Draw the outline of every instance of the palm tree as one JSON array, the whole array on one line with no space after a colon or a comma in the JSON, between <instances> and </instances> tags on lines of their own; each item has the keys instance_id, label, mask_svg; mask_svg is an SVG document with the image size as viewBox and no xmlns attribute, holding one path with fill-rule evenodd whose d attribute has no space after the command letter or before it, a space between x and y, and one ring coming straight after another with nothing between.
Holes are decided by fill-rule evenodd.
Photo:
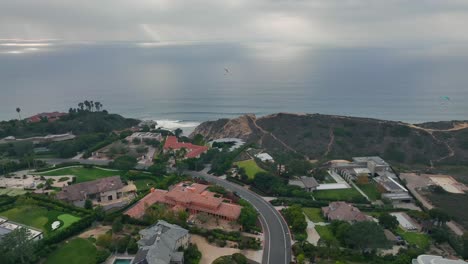
<instances>
[{"instance_id":1,"label":"palm tree","mask_svg":"<svg viewBox=\"0 0 468 264\"><path fill-rule=\"evenodd\" d=\"M21 110L18 106L16 109L16 113L17 112L19 116L19 120L21 121L21 112L20 114Z\"/></svg>"},{"instance_id":2,"label":"palm tree","mask_svg":"<svg viewBox=\"0 0 468 264\"><path fill-rule=\"evenodd\" d=\"M99 112L102 106L103 105L99 102L96 102L94 103L96 110L97 111Z\"/></svg>"},{"instance_id":3,"label":"palm tree","mask_svg":"<svg viewBox=\"0 0 468 264\"><path fill-rule=\"evenodd\" d=\"M82 102L81 101L78 105L81 111L85 110L84 109L84 103Z\"/></svg>"},{"instance_id":4,"label":"palm tree","mask_svg":"<svg viewBox=\"0 0 468 264\"><path fill-rule=\"evenodd\" d=\"M89 101L91 111L94 111L94 102L93 101Z\"/></svg>"},{"instance_id":5,"label":"palm tree","mask_svg":"<svg viewBox=\"0 0 468 264\"><path fill-rule=\"evenodd\" d=\"M90 103L88 100L85 100L84 103L85 106L88 111L90 111L91 110Z\"/></svg>"}]
</instances>

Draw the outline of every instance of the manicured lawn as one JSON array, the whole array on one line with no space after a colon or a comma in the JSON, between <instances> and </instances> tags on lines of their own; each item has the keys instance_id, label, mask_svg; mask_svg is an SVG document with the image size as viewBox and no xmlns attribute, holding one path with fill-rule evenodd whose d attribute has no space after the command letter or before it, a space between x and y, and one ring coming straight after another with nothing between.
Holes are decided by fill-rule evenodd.
<instances>
[{"instance_id":1,"label":"manicured lawn","mask_svg":"<svg viewBox=\"0 0 468 264\"><path fill-rule=\"evenodd\" d=\"M55 221L60 220L64 222L64 225L68 226L75 222L81 219L69 214L65 214L62 212L53 210L49 210L43 207L32 205L19 205L16 207L6 211L0 212L0 216L4 216L10 220L16 222L39 229L43 231L46 235L53 231L51 229L51 224ZM63 220L59 218L62 216Z\"/></svg>"},{"instance_id":2,"label":"manicured lawn","mask_svg":"<svg viewBox=\"0 0 468 264\"><path fill-rule=\"evenodd\" d=\"M317 226L316 224L315 228L316 230L319 234L322 239L330 241L336 241L336 239L331 231L328 226Z\"/></svg>"},{"instance_id":3,"label":"manicured lawn","mask_svg":"<svg viewBox=\"0 0 468 264\"><path fill-rule=\"evenodd\" d=\"M96 247L89 241L81 238L77 238L66 243L63 243L61 247L60 247L49 256L45 262L45 264L61 264L65 263L70 264L95 264L97 251Z\"/></svg>"},{"instance_id":4,"label":"manicured lawn","mask_svg":"<svg viewBox=\"0 0 468 264\"><path fill-rule=\"evenodd\" d=\"M139 179L134 181L133 181L135 185L139 191L142 190L147 190L153 187L155 187L156 182L155 180L147 179Z\"/></svg>"},{"instance_id":5,"label":"manicured lawn","mask_svg":"<svg viewBox=\"0 0 468 264\"><path fill-rule=\"evenodd\" d=\"M62 214L57 217L58 219L59 220L63 222L63 225L58 229L62 229L67 227L76 222L80 220L81 218L68 214Z\"/></svg>"},{"instance_id":6,"label":"manicured lawn","mask_svg":"<svg viewBox=\"0 0 468 264\"><path fill-rule=\"evenodd\" d=\"M378 200L381 198L381 194L374 183L369 183L365 184L357 184L358 187L373 201Z\"/></svg>"},{"instance_id":7,"label":"manicured lawn","mask_svg":"<svg viewBox=\"0 0 468 264\"><path fill-rule=\"evenodd\" d=\"M71 167L73 168L65 168L54 171L46 172L41 173L40 175L49 176L55 176L72 175L76 176L76 181L77 183L89 181L107 177L112 176L120 175L120 172L116 171L109 171L96 168Z\"/></svg>"},{"instance_id":8,"label":"manicured lawn","mask_svg":"<svg viewBox=\"0 0 468 264\"><path fill-rule=\"evenodd\" d=\"M240 167L240 168L244 168L249 179L253 179L255 175L259 172L263 172L266 170L264 170L258 166L254 160L246 160L244 161L237 162L234 164Z\"/></svg>"},{"instance_id":9,"label":"manicured lawn","mask_svg":"<svg viewBox=\"0 0 468 264\"><path fill-rule=\"evenodd\" d=\"M303 210L306 215L309 219L310 220L315 223L321 222L325 222L325 220L322 216L321 209L319 208L303 208Z\"/></svg>"},{"instance_id":10,"label":"manicured lawn","mask_svg":"<svg viewBox=\"0 0 468 264\"><path fill-rule=\"evenodd\" d=\"M28 192L26 191L21 189L7 188L0 188L0 195L17 196L22 195Z\"/></svg>"},{"instance_id":11,"label":"manicured lawn","mask_svg":"<svg viewBox=\"0 0 468 264\"><path fill-rule=\"evenodd\" d=\"M354 188L350 188L348 189L326 190L319 190L314 192L313 195L317 200L322 200L337 201L341 200L342 201L353 201L351 200L356 199L365 198Z\"/></svg>"},{"instance_id":12,"label":"manicured lawn","mask_svg":"<svg viewBox=\"0 0 468 264\"><path fill-rule=\"evenodd\" d=\"M420 248L422 249L426 249L429 247L430 241L430 237L426 234L415 232L404 231L404 230L399 227L396 233L400 236L410 244L415 245Z\"/></svg>"}]
</instances>

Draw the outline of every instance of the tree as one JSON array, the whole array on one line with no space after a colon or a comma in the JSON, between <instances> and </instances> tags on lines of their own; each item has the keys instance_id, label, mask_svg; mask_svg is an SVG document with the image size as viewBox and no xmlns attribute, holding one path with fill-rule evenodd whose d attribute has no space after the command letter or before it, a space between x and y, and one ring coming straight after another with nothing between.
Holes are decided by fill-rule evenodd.
<instances>
[{"instance_id":1,"label":"tree","mask_svg":"<svg viewBox=\"0 0 468 264\"><path fill-rule=\"evenodd\" d=\"M122 218L120 217L118 217L114 219L112 226L112 230L114 233L118 233L118 232L122 231L123 227Z\"/></svg>"},{"instance_id":2,"label":"tree","mask_svg":"<svg viewBox=\"0 0 468 264\"><path fill-rule=\"evenodd\" d=\"M94 210L96 215L96 219L99 221L102 221L104 218L106 214L104 208L100 205L98 205Z\"/></svg>"},{"instance_id":3,"label":"tree","mask_svg":"<svg viewBox=\"0 0 468 264\"><path fill-rule=\"evenodd\" d=\"M398 227L399 223L396 217L387 213L383 213L379 216L378 220L380 225L387 229L394 230Z\"/></svg>"},{"instance_id":4,"label":"tree","mask_svg":"<svg viewBox=\"0 0 468 264\"><path fill-rule=\"evenodd\" d=\"M84 208L90 210L93 208L93 205L91 200L90 199L86 199L85 201Z\"/></svg>"},{"instance_id":5,"label":"tree","mask_svg":"<svg viewBox=\"0 0 468 264\"><path fill-rule=\"evenodd\" d=\"M96 111L100 112L99 111L101 110L103 105L99 102L94 102L94 104Z\"/></svg>"},{"instance_id":6,"label":"tree","mask_svg":"<svg viewBox=\"0 0 468 264\"><path fill-rule=\"evenodd\" d=\"M174 130L174 133L176 137L180 137L182 135L183 131L182 129L178 128Z\"/></svg>"},{"instance_id":7,"label":"tree","mask_svg":"<svg viewBox=\"0 0 468 264\"><path fill-rule=\"evenodd\" d=\"M109 249L112 243L112 235L108 233L97 236L96 245L101 246L99 247L107 248Z\"/></svg>"},{"instance_id":8,"label":"tree","mask_svg":"<svg viewBox=\"0 0 468 264\"><path fill-rule=\"evenodd\" d=\"M132 169L136 166L137 162L136 158L129 156L124 155L117 158L112 162L111 166L114 168L127 171Z\"/></svg>"},{"instance_id":9,"label":"tree","mask_svg":"<svg viewBox=\"0 0 468 264\"><path fill-rule=\"evenodd\" d=\"M85 103L82 102L78 103L78 106L81 111L85 110L84 109L84 104Z\"/></svg>"},{"instance_id":10,"label":"tree","mask_svg":"<svg viewBox=\"0 0 468 264\"><path fill-rule=\"evenodd\" d=\"M2 237L0 241L0 263L5 264L15 264L19 263L22 264L31 263L36 260L35 252L36 242L30 239L29 240L30 232L27 228L19 228L14 230L10 233Z\"/></svg>"},{"instance_id":11,"label":"tree","mask_svg":"<svg viewBox=\"0 0 468 264\"><path fill-rule=\"evenodd\" d=\"M451 217L446 213L439 209L432 209L430 210L429 211L429 215L433 220L435 223L435 225L440 227L443 225L447 222L451 220Z\"/></svg>"},{"instance_id":12,"label":"tree","mask_svg":"<svg viewBox=\"0 0 468 264\"><path fill-rule=\"evenodd\" d=\"M258 213L257 212L249 203L243 200L242 199L239 203L243 206L241 210L241 213L239 217L238 221L242 226L245 230L249 230L254 227L256 226Z\"/></svg>"},{"instance_id":13,"label":"tree","mask_svg":"<svg viewBox=\"0 0 468 264\"><path fill-rule=\"evenodd\" d=\"M349 228L345 235L344 241L347 246L358 249L362 251L369 250L386 247L388 243L383 230L377 223L369 221L362 221L354 224Z\"/></svg>"},{"instance_id":14,"label":"tree","mask_svg":"<svg viewBox=\"0 0 468 264\"><path fill-rule=\"evenodd\" d=\"M158 175L165 175L166 173L166 164L162 163L158 163L149 167L148 170L149 171L153 174Z\"/></svg>"},{"instance_id":15,"label":"tree","mask_svg":"<svg viewBox=\"0 0 468 264\"><path fill-rule=\"evenodd\" d=\"M19 117L19 121L21 121L22 120L21 115L21 110L18 106L16 109L16 113L17 112Z\"/></svg>"},{"instance_id":16,"label":"tree","mask_svg":"<svg viewBox=\"0 0 468 264\"><path fill-rule=\"evenodd\" d=\"M197 264L200 262L202 255L202 254L198 249L197 245L195 244L189 244L187 248L187 249L184 250L184 263L189 264Z\"/></svg>"},{"instance_id":17,"label":"tree","mask_svg":"<svg viewBox=\"0 0 468 264\"><path fill-rule=\"evenodd\" d=\"M54 182L54 180L55 179L50 178L46 179L45 185L45 189L50 189Z\"/></svg>"}]
</instances>

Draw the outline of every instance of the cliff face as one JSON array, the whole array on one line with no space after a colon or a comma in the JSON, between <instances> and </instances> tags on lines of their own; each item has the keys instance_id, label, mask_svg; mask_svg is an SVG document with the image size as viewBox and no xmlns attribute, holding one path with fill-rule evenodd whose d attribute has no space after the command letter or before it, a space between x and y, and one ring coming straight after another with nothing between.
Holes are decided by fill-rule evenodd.
<instances>
[{"instance_id":1,"label":"cliff face","mask_svg":"<svg viewBox=\"0 0 468 264\"><path fill-rule=\"evenodd\" d=\"M347 159L353 156L360 156L379 155L388 160L410 164L461 164L468 161L468 122L464 121L441 122L413 125L400 122L361 118L313 114L292 114L280 113L257 118L253 115L247 115L236 118L205 122L195 129L192 135L201 134L208 140L231 137L238 138L255 143L273 154L286 151L296 153L312 159L328 158Z\"/></svg>"}]
</instances>

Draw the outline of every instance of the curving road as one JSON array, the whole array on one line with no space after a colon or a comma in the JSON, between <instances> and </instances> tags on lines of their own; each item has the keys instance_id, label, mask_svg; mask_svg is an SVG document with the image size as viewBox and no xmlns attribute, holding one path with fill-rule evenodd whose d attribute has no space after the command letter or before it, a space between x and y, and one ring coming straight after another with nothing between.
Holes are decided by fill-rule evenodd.
<instances>
[{"instance_id":1,"label":"curving road","mask_svg":"<svg viewBox=\"0 0 468 264\"><path fill-rule=\"evenodd\" d=\"M231 191L236 192L241 197L249 202L256 208L260 215L260 221L263 228L265 237L264 245L264 249L262 261L263 264L289 264L291 260L291 241L288 226L278 211L273 206L258 195L238 185L208 174L206 169L200 172L189 171L186 173L194 177L203 178L210 182L221 186Z\"/></svg>"}]
</instances>

